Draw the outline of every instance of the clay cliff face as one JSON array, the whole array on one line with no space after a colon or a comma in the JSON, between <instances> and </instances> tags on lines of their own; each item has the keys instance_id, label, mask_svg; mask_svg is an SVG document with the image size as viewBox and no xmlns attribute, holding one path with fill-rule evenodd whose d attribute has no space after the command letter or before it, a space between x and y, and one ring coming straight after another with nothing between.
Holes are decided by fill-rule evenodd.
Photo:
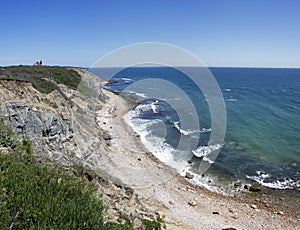
<instances>
[{"instance_id":1,"label":"clay cliff face","mask_svg":"<svg viewBox=\"0 0 300 230\"><path fill-rule=\"evenodd\" d=\"M63 165L67 165L91 163L101 157L101 151L104 151L106 143L103 137L107 138L107 134L95 123L93 114L96 110L101 108L102 104L107 100L107 96L101 91L102 83L99 81L95 81L95 77L80 69L75 70L85 79L84 84L80 85L77 90L73 90L63 85L58 85L61 91L56 90L49 94L43 94L34 89L30 83L10 80L0 80L0 117L4 117L5 121L12 126L15 131L22 137L27 137L32 141L34 154L51 159ZM79 92L84 89L89 92ZM95 95L90 95L92 91Z\"/></svg>"}]
</instances>

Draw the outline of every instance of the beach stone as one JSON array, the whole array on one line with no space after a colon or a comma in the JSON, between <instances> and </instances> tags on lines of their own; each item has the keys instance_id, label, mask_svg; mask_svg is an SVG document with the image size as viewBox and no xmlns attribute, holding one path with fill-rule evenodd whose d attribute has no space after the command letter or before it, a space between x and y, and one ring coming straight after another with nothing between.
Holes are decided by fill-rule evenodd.
<instances>
[{"instance_id":1,"label":"beach stone","mask_svg":"<svg viewBox=\"0 0 300 230\"><path fill-rule=\"evenodd\" d=\"M109 141L112 140L112 136L107 132L102 135L104 136L102 136L105 141Z\"/></svg>"},{"instance_id":2,"label":"beach stone","mask_svg":"<svg viewBox=\"0 0 300 230\"><path fill-rule=\"evenodd\" d=\"M280 211L278 211L277 214L282 215L284 215L284 212Z\"/></svg>"},{"instance_id":3,"label":"beach stone","mask_svg":"<svg viewBox=\"0 0 300 230\"><path fill-rule=\"evenodd\" d=\"M194 175L192 173L188 172L186 172L185 177L185 178L189 179L193 179L194 177Z\"/></svg>"},{"instance_id":4,"label":"beach stone","mask_svg":"<svg viewBox=\"0 0 300 230\"><path fill-rule=\"evenodd\" d=\"M252 203L251 208L256 209L257 209L257 207L254 203L253 205Z\"/></svg>"},{"instance_id":5,"label":"beach stone","mask_svg":"<svg viewBox=\"0 0 300 230\"><path fill-rule=\"evenodd\" d=\"M224 228L221 230L236 230L236 228L228 227L230 228Z\"/></svg>"},{"instance_id":6,"label":"beach stone","mask_svg":"<svg viewBox=\"0 0 300 230\"><path fill-rule=\"evenodd\" d=\"M228 212L233 213L234 213L234 210L230 209L228 209Z\"/></svg>"},{"instance_id":7,"label":"beach stone","mask_svg":"<svg viewBox=\"0 0 300 230\"><path fill-rule=\"evenodd\" d=\"M175 203L175 202L170 200L169 203L170 205L174 205Z\"/></svg>"},{"instance_id":8,"label":"beach stone","mask_svg":"<svg viewBox=\"0 0 300 230\"><path fill-rule=\"evenodd\" d=\"M260 192L262 188L261 184L255 183L253 184L251 184L250 189L250 191L255 192Z\"/></svg>"},{"instance_id":9,"label":"beach stone","mask_svg":"<svg viewBox=\"0 0 300 230\"><path fill-rule=\"evenodd\" d=\"M135 205L135 200L134 199L130 199L127 203L128 206L131 207Z\"/></svg>"},{"instance_id":10,"label":"beach stone","mask_svg":"<svg viewBox=\"0 0 300 230\"><path fill-rule=\"evenodd\" d=\"M160 211L156 211L155 213L160 219L164 219L166 217L164 213Z\"/></svg>"},{"instance_id":11,"label":"beach stone","mask_svg":"<svg viewBox=\"0 0 300 230\"><path fill-rule=\"evenodd\" d=\"M215 215L218 215L221 214L217 211L216 211L211 212Z\"/></svg>"},{"instance_id":12,"label":"beach stone","mask_svg":"<svg viewBox=\"0 0 300 230\"><path fill-rule=\"evenodd\" d=\"M235 182L234 186L236 187L240 187L242 184L242 182L240 181L236 181L238 182Z\"/></svg>"},{"instance_id":13,"label":"beach stone","mask_svg":"<svg viewBox=\"0 0 300 230\"><path fill-rule=\"evenodd\" d=\"M196 201L192 200L191 199L188 203L189 205L194 207L198 205L197 204Z\"/></svg>"}]
</instances>

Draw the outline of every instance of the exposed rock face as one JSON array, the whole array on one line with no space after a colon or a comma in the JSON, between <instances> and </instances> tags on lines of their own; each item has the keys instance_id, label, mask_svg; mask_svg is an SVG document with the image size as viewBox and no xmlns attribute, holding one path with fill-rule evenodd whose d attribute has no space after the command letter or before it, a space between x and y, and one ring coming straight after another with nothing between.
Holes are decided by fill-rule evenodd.
<instances>
[{"instance_id":1,"label":"exposed rock face","mask_svg":"<svg viewBox=\"0 0 300 230\"><path fill-rule=\"evenodd\" d=\"M58 117L53 114L44 112L44 113L37 111L33 111L29 105L25 103L14 103L8 102L0 105L0 116L4 118L15 130L20 136L27 137L31 139L47 137L50 143L51 142L58 140L60 135L65 135L71 131L72 133L72 125L62 122Z\"/></svg>"},{"instance_id":2,"label":"exposed rock face","mask_svg":"<svg viewBox=\"0 0 300 230\"><path fill-rule=\"evenodd\" d=\"M73 90L63 85L59 85L60 92L56 91L49 94L43 94L34 89L30 83L16 81L0 80L0 117L4 117L5 121L12 126L16 133L23 137L27 137L32 141L34 154L51 159L63 165L71 165L75 164L91 166L100 159L106 143L103 136L107 138L107 134L95 123L95 111L100 108L108 97L101 91L102 85L100 80L94 82L94 86L97 97L86 96L80 93L79 90ZM89 73L78 70L77 71L88 80L89 86L92 86L94 77Z\"/></svg>"}]
</instances>

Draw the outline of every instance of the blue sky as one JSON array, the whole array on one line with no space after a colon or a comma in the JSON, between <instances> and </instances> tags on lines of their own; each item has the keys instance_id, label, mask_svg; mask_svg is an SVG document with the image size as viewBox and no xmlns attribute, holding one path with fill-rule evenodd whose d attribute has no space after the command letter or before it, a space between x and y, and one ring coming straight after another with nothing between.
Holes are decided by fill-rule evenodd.
<instances>
[{"instance_id":1,"label":"blue sky","mask_svg":"<svg viewBox=\"0 0 300 230\"><path fill-rule=\"evenodd\" d=\"M300 67L300 1L256 0L249 1L225 0L198 1L168 0L135 1L129 0L87 0L83 1L51 0L18 0L1 1L0 26L1 30L0 39L0 65L21 64L31 64L42 58L45 64L54 65L90 66L107 53L122 46L140 42L162 42L177 45L193 53L208 66L247 66L270 67Z\"/></svg>"}]
</instances>

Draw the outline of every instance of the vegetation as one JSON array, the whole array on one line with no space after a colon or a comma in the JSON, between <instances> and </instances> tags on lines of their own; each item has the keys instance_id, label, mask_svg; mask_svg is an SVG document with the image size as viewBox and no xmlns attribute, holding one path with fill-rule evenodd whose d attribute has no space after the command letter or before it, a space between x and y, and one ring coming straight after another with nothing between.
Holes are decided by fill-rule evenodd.
<instances>
[{"instance_id":1,"label":"vegetation","mask_svg":"<svg viewBox=\"0 0 300 230\"><path fill-rule=\"evenodd\" d=\"M45 94L51 93L54 89L58 90L56 83L60 83L65 85L73 89L77 88L81 80L80 75L74 70L70 68L65 67L51 66L10 66L8 67L2 67L0 71L0 79L15 80L28 82L32 83L33 87L42 93L47 93Z\"/></svg>"},{"instance_id":2,"label":"vegetation","mask_svg":"<svg viewBox=\"0 0 300 230\"><path fill-rule=\"evenodd\" d=\"M11 127L5 124L3 119L0 119L0 148L9 149L10 153L0 153L0 229L92 229L133 230L132 224L128 220L121 224L122 220L118 223L104 223L103 214L105 207L100 198L96 196L96 187L85 179L81 172L82 167L74 167L77 171L76 176L58 168L50 168L38 162L36 158L31 155L32 149L30 141L26 139L20 141L17 135L13 131ZM145 230L161 229L161 224L160 220L156 221L143 220Z\"/></svg>"},{"instance_id":3,"label":"vegetation","mask_svg":"<svg viewBox=\"0 0 300 230\"><path fill-rule=\"evenodd\" d=\"M162 220L159 217L156 221L154 220L143 219L143 224L145 228L145 230L154 230L161 229Z\"/></svg>"}]
</instances>

